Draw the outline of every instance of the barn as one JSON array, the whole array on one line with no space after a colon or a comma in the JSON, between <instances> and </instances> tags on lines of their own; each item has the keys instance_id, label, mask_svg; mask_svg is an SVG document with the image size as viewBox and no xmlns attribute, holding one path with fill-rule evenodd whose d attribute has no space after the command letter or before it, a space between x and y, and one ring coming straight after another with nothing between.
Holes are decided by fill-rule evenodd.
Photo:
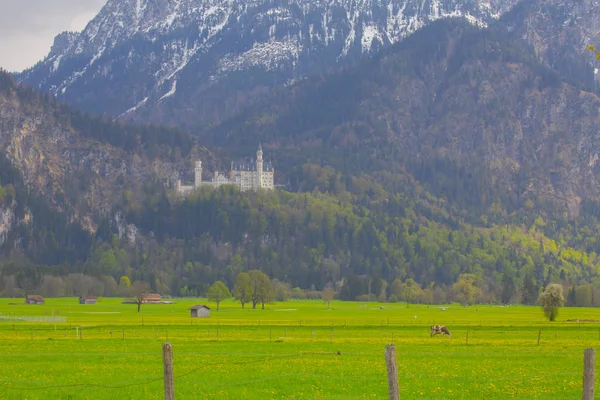
<instances>
[{"instance_id":1,"label":"barn","mask_svg":"<svg viewBox=\"0 0 600 400\"><path fill-rule=\"evenodd\" d=\"M195 318L206 318L210 317L210 309L208 306L204 305L195 305L191 307L190 308L190 313L191 311L190 317Z\"/></svg>"},{"instance_id":2,"label":"barn","mask_svg":"<svg viewBox=\"0 0 600 400\"><path fill-rule=\"evenodd\" d=\"M26 300L26 304L33 304L40 305L45 304L45 301L43 297L39 295L27 295Z\"/></svg>"},{"instance_id":3,"label":"barn","mask_svg":"<svg viewBox=\"0 0 600 400\"><path fill-rule=\"evenodd\" d=\"M161 304L162 300L160 295L158 294L144 294L143 297L142 303L149 304Z\"/></svg>"},{"instance_id":4,"label":"barn","mask_svg":"<svg viewBox=\"0 0 600 400\"><path fill-rule=\"evenodd\" d=\"M97 302L97 297L93 296L82 296L80 297L79 298L79 304L96 304Z\"/></svg>"}]
</instances>

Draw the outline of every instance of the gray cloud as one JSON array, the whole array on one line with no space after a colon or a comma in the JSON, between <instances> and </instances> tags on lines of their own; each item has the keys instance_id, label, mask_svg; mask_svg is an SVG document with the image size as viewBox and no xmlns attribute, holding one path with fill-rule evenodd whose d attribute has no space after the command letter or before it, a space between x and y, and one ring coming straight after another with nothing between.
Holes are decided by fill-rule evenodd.
<instances>
[{"instance_id":1,"label":"gray cloud","mask_svg":"<svg viewBox=\"0 0 600 400\"><path fill-rule=\"evenodd\" d=\"M106 2L108 0L0 0L2 11L0 15L0 67L12 71L18 71L33 65L47 55L53 42L54 36L65 30L82 30L88 21L92 19Z\"/></svg>"}]
</instances>

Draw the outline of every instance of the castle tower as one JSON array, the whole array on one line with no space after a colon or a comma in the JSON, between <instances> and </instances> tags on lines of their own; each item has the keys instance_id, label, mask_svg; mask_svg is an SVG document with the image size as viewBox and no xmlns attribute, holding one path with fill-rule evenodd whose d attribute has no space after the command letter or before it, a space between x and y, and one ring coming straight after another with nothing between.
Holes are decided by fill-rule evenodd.
<instances>
[{"instance_id":1,"label":"castle tower","mask_svg":"<svg viewBox=\"0 0 600 400\"><path fill-rule=\"evenodd\" d=\"M261 144L259 142L259 145L257 153L256 170L257 178L257 188L255 189L259 189L263 187L263 153Z\"/></svg>"},{"instance_id":2,"label":"castle tower","mask_svg":"<svg viewBox=\"0 0 600 400\"><path fill-rule=\"evenodd\" d=\"M202 161L199 160L195 162L195 185L193 186L197 187L201 186L202 180Z\"/></svg>"}]
</instances>

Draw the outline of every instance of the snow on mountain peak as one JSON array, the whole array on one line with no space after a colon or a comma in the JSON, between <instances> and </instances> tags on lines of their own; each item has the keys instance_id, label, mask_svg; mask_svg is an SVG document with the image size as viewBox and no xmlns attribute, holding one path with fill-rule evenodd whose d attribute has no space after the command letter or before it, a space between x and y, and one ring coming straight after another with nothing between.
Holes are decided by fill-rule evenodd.
<instances>
[{"instance_id":1,"label":"snow on mountain peak","mask_svg":"<svg viewBox=\"0 0 600 400\"><path fill-rule=\"evenodd\" d=\"M476 24L485 25L509 9L518 0L289 0L285 2L272 0L109 0L97 16L79 33L58 38L46 61L19 76L21 80L71 101L103 82L119 81L122 99L96 111L122 115L176 96L179 89L178 80L182 74L197 79L197 85L209 85L234 72L257 68L279 74L287 74L285 80L294 79L318 70L396 42L433 20L445 17L462 16Z\"/></svg>"}]
</instances>

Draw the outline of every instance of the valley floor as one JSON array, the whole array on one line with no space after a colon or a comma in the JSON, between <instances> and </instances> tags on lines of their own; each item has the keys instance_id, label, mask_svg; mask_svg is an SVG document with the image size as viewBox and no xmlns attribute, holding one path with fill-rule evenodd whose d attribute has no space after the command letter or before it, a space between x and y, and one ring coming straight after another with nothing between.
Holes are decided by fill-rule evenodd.
<instances>
[{"instance_id":1,"label":"valley floor","mask_svg":"<svg viewBox=\"0 0 600 400\"><path fill-rule=\"evenodd\" d=\"M401 399L564 399L581 398L584 349L600 344L600 322L575 322L569 320L600 320L599 309L562 308L558 322L547 323L539 307L442 306L418 306L349 302L332 302L330 311L321 301L292 301L268 305L266 310L243 309L232 301L222 303L219 313L213 303L210 318L190 318L188 308L195 304L203 304L204 299L176 299L172 305L143 305L139 314L135 305L123 305L119 299L103 299L98 305L79 305L76 298L47 299L45 306L24 305L22 299L0 299L0 399L163 399L162 343L169 341L174 347L175 399L387 399L387 379L384 355L385 344L395 342L397 350ZM445 324L452 334L452 338L437 336L430 339L428 327L433 324ZM34 315L47 322L29 322ZM64 322L52 322L52 315L59 320Z\"/></svg>"}]
</instances>

